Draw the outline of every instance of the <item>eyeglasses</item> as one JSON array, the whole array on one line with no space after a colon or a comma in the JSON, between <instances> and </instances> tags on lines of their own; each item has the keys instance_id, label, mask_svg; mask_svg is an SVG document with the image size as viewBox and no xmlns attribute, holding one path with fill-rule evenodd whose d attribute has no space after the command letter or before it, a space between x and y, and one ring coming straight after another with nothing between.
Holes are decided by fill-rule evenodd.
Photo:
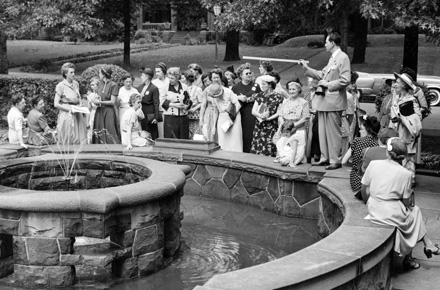
<instances>
[{"instance_id":1,"label":"eyeglasses","mask_svg":"<svg viewBox=\"0 0 440 290\"><path fill-rule=\"evenodd\" d=\"M246 73L244 74L246 75L252 75L252 72L248 72Z\"/></svg>"}]
</instances>

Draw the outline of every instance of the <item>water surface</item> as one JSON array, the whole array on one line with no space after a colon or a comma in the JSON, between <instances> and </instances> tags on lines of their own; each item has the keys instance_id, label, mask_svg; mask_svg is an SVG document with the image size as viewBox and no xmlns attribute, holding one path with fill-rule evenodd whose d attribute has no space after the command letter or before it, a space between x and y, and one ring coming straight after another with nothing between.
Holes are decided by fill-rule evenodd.
<instances>
[{"instance_id":1,"label":"water surface","mask_svg":"<svg viewBox=\"0 0 440 290\"><path fill-rule=\"evenodd\" d=\"M248 206L201 197L189 196L183 196L181 209L184 213L184 218L182 222L182 246L179 256L166 268L149 276L115 285L110 289L125 290L189 290L198 285L202 285L215 274L223 273L248 267L274 260L302 249L318 241L317 220L301 219L284 217Z\"/></svg>"}]
</instances>

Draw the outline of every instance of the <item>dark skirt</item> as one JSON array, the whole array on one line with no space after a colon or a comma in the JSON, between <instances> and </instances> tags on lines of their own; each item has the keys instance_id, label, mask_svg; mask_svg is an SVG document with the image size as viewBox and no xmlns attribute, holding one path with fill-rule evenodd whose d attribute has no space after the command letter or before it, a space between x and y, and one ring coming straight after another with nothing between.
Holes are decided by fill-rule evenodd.
<instances>
[{"instance_id":1,"label":"dark skirt","mask_svg":"<svg viewBox=\"0 0 440 290\"><path fill-rule=\"evenodd\" d=\"M154 109L153 104L149 105L145 104L142 104L142 110L145 116L146 117L142 120L140 122L142 130L144 130L150 133L153 140L157 139L159 135L158 130L158 126L156 122L156 124L152 124L152 123L148 121L147 113L148 114L154 113Z\"/></svg>"},{"instance_id":2,"label":"dark skirt","mask_svg":"<svg viewBox=\"0 0 440 290\"><path fill-rule=\"evenodd\" d=\"M187 115L180 116L168 115L164 115L164 137L166 138L185 139L189 139L189 120Z\"/></svg>"},{"instance_id":3,"label":"dark skirt","mask_svg":"<svg viewBox=\"0 0 440 290\"><path fill-rule=\"evenodd\" d=\"M252 146L253 134L255 126L256 119L254 115L252 115L252 110L254 103L255 102L248 103L244 103L240 102L241 106L240 110L242 127L243 145L243 152L248 153L252 152L251 151Z\"/></svg>"},{"instance_id":4,"label":"dark skirt","mask_svg":"<svg viewBox=\"0 0 440 290\"><path fill-rule=\"evenodd\" d=\"M94 128L92 136L92 144L120 144L121 140L119 126L117 122L116 114L113 106L108 106L104 105L97 108L96 111L94 121Z\"/></svg>"},{"instance_id":5,"label":"dark skirt","mask_svg":"<svg viewBox=\"0 0 440 290\"><path fill-rule=\"evenodd\" d=\"M311 158L315 155L320 157L321 154L319 142L318 122L318 115L317 112L314 116L312 127L312 134L311 147L310 156Z\"/></svg>"}]
</instances>

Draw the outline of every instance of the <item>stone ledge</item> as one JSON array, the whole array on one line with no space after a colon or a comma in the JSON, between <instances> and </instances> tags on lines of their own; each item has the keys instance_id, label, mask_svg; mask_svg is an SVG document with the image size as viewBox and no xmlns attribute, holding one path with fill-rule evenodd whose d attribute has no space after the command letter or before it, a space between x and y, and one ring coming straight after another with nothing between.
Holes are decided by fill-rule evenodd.
<instances>
[{"instance_id":1,"label":"stone ledge","mask_svg":"<svg viewBox=\"0 0 440 290\"><path fill-rule=\"evenodd\" d=\"M218 166L249 171L287 179L297 178L309 182L315 182L324 177L318 186L319 193L326 196L340 210L344 217L342 225L328 237L305 249L280 259L267 263L249 268L214 276L203 286L197 286L196 289L216 290L225 289L272 289L277 288L294 289L328 289L332 288L349 289L353 288L361 276L388 261L393 248L394 240L394 228L375 225L363 218L367 215L367 208L362 202L354 199L349 186L348 179L349 171L345 168L331 172L327 172L307 165L301 165L294 169L286 168L272 163L272 158L247 154L221 151L217 151L209 155L203 156L192 154L186 154L159 152L152 152L151 148L138 148L130 152L123 152L119 145L111 145L103 149L97 146L89 145L83 148L82 153L101 153L143 157L171 162L194 163ZM389 268L383 277L389 281Z\"/></svg>"},{"instance_id":2,"label":"stone ledge","mask_svg":"<svg viewBox=\"0 0 440 290\"><path fill-rule=\"evenodd\" d=\"M0 207L7 210L49 212L73 212L80 211L84 212L105 213L110 211L118 207L124 207L147 202L173 194L177 190L184 187L185 181L185 173L190 171L189 167L182 171L183 166L176 167L165 163L148 159L132 158L125 156L116 156L103 155L92 157L98 160L109 160L123 162L128 162L148 168L153 172L150 177L137 183L118 187L117 189L111 188L88 190L88 193L77 191L67 195L63 195L56 191L36 191L0 186ZM25 158L29 164L38 161L56 160L59 156L49 154L44 156ZM0 170L8 170L8 167L23 161L9 160L4 160L0 166ZM149 190L149 194L145 196L144 191L147 187ZM81 156L80 159L89 159L89 156Z\"/></svg>"}]
</instances>

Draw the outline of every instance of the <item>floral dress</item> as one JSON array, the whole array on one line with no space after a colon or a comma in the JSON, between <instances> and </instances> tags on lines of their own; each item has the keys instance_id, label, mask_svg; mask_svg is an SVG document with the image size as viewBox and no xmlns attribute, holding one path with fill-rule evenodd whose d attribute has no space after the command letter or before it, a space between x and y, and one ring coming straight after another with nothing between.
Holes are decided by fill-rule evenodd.
<instances>
[{"instance_id":1,"label":"floral dress","mask_svg":"<svg viewBox=\"0 0 440 290\"><path fill-rule=\"evenodd\" d=\"M276 157L276 145L272 143L272 138L278 128L278 121L276 117L275 119L268 121L259 122L257 121L254 129L253 136L251 151L250 153ZM273 92L271 95L265 96L264 93L259 93L255 100L259 105L263 103L267 106L269 113L269 117L276 113L279 106L283 101L283 97L277 92Z\"/></svg>"}]
</instances>

